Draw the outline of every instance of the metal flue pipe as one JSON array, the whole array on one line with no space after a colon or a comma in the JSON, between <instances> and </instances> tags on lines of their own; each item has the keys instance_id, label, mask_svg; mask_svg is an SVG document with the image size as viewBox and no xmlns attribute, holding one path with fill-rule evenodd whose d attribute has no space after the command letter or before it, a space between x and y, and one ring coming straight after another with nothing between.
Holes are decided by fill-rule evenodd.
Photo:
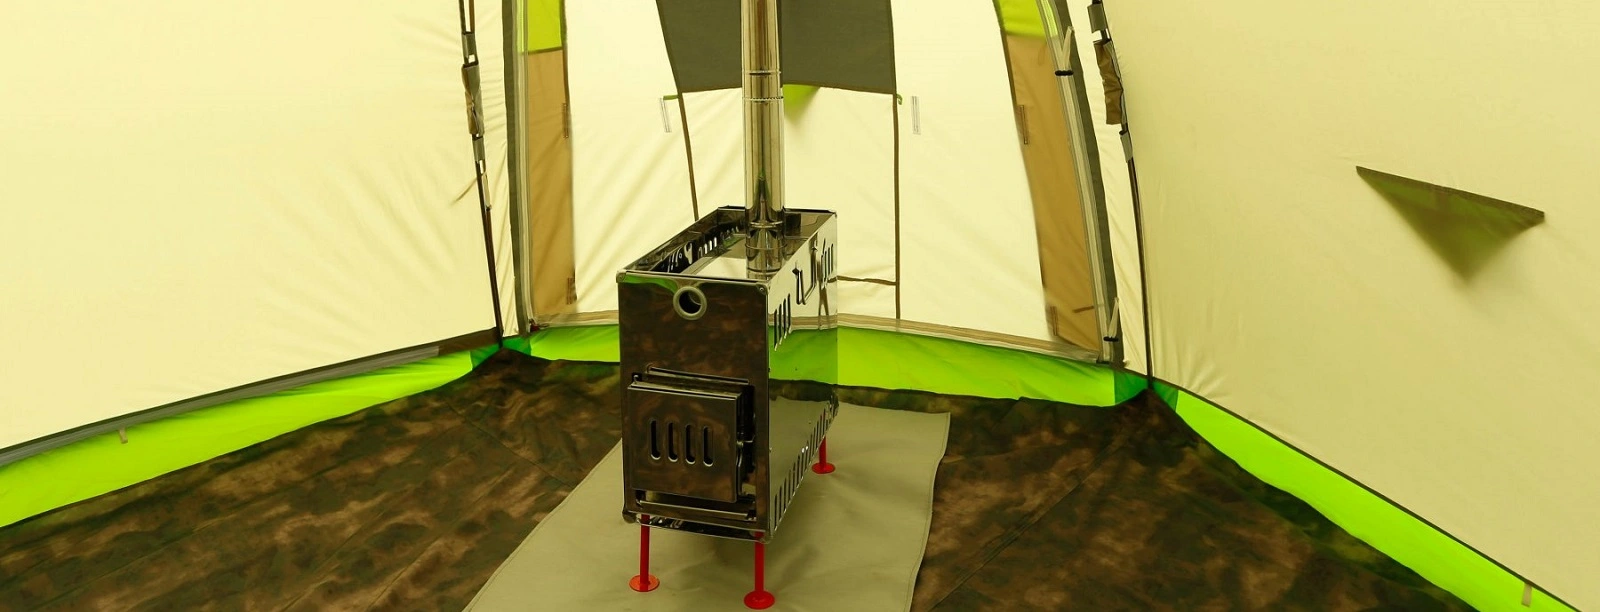
<instances>
[{"instance_id":1,"label":"metal flue pipe","mask_svg":"<svg viewBox=\"0 0 1600 612\"><path fill-rule=\"evenodd\" d=\"M751 272L772 273L780 267L783 259L782 246L784 208L783 127L783 99L780 66L778 0L742 0L741 15L744 124L745 202L749 233L746 245L747 265Z\"/></svg>"}]
</instances>

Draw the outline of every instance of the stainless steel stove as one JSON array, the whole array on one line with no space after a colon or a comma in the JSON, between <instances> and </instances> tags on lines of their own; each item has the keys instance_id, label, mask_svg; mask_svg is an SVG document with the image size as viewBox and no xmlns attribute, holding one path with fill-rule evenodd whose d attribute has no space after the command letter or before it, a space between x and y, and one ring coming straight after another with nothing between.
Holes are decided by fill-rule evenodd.
<instances>
[{"instance_id":1,"label":"stainless steel stove","mask_svg":"<svg viewBox=\"0 0 1600 612\"><path fill-rule=\"evenodd\" d=\"M776 0L743 0L746 205L716 209L624 269L618 276L623 406L624 516L642 525L766 543L773 536L813 462L839 406L833 386L837 371L836 213L827 210L786 209L783 196L782 97L778 49Z\"/></svg>"}]
</instances>

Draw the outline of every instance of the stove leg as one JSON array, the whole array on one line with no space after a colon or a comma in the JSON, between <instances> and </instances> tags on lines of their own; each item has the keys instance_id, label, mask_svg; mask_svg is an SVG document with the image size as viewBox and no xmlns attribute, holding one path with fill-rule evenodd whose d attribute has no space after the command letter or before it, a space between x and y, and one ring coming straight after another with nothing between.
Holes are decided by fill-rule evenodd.
<instances>
[{"instance_id":1,"label":"stove leg","mask_svg":"<svg viewBox=\"0 0 1600 612\"><path fill-rule=\"evenodd\" d=\"M655 590L659 585L659 579L649 574L649 528L646 524L650 517L641 515L639 518L640 522L640 548L639 573L630 580L629 585L632 590L639 592L647 592Z\"/></svg>"},{"instance_id":2,"label":"stove leg","mask_svg":"<svg viewBox=\"0 0 1600 612\"><path fill-rule=\"evenodd\" d=\"M827 441L825 437L820 443L818 450L817 461L812 467L812 471L818 474L828 474L835 471L835 465L827 462Z\"/></svg>"},{"instance_id":3,"label":"stove leg","mask_svg":"<svg viewBox=\"0 0 1600 612\"><path fill-rule=\"evenodd\" d=\"M747 594L743 601L749 609L762 610L772 607L775 603L775 596L764 589L765 551L765 543L755 542L754 565L754 572L755 586L754 590Z\"/></svg>"}]
</instances>

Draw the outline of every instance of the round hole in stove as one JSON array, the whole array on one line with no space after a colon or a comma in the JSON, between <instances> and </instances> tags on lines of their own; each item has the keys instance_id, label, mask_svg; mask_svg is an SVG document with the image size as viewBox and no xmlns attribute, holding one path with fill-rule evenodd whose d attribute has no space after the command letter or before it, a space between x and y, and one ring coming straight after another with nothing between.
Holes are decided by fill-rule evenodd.
<instances>
[{"instance_id":1,"label":"round hole in stove","mask_svg":"<svg viewBox=\"0 0 1600 612\"><path fill-rule=\"evenodd\" d=\"M678 315L686 319L693 320L703 317L706 307L706 297L698 287L692 286L686 286L677 290L673 299L674 309Z\"/></svg>"}]
</instances>

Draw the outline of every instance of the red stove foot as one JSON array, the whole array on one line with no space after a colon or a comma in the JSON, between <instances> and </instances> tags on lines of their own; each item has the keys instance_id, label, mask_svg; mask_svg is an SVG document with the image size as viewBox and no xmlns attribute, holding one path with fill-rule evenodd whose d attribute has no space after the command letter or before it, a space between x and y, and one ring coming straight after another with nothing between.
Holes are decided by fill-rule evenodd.
<instances>
[{"instance_id":1,"label":"red stove foot","mask_svg":"<svg viewBox=\"0 0 1600 612\"><path fill-rule=\"evenodd\" d=\"M650 592L659 587L659 580L649 573L649 526L645 523L649 520L649 516L639 516L641 531L640 540L640 559L639 574L631 578L629 584L630 588L637 592Z\"/></svg>"},{"instance_id":2,"label":"red stove foot","mask_svg":"<svg viewBox=\"0 0 1600 612\"><path fill-rule=\"evenodd\" d=\"M749 609L762 610L770 608L775 604L775 596L769 592L761 591L748 593L744 599L744 603Z\"/></svg>"},{"instance_id":3,"label":"red stove foot","mask_svg":"<svg viewBox=\"0 0 1600 612\"><path fill-rule=\"evenodd\" d=\"M744 603L749 609L762 610L772 607L775 603L775 596L764 589L765 551L765 545L759 541L755 543L754 569L755 589L744 597Z\"/></svg>"},{"instance_id":4,"label":"red stove foot","mask_svg":"<svg viewBox=\"0 0 1600 612\"><path fill-rule=\"evenodd\" d=\"M812 467L813 472L819 474L829 474L835 472L835 465L827 462L827 442L825 438L819 445L817 461Z\"/></svg>"},{"instance_id":5,"label":"red stove foot","mask_svg":"<svg viewBox=\"0 0 1600 612\"><path fill-rule=\"evenodd\" d=\"M639 592L649 592L654 590L659 587L659 579L653 575L648 577L648 584L642 584L641 577L637 576L632 577L629 582L629 587L633 590Z\"/></svg>"}]
</instances>

